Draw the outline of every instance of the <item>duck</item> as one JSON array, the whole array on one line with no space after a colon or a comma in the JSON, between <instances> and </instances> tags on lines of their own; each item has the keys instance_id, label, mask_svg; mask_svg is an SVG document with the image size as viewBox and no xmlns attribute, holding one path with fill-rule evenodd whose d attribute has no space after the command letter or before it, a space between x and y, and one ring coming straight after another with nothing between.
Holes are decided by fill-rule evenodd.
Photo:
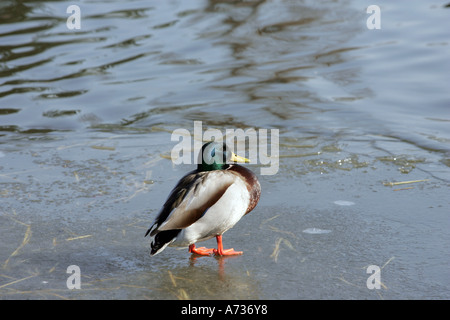
<instances>
[{"instance_id":1,"label":"duck","mask_svg":"<svg viewBox=\"0 0 450 320\"><path fill-rule=\"evenodd\" d=\"M190 172L181 178L171 192L145 235L152 237L150 255L153 256L163 251L167 246L176 247L188 247L189 253L204 256L210 255L222 256L240 255L244 252L223 248L222 235L231 228L244 216L249 213L256 207L261 195L261 187L256 175L249 169L236 163L250 163L249 159L237 155L223 142L210 141L203 144L198 156L198 162L197 169ZM217 248L196 247L196 243L216 237Z\"/></svg>"}]
</instances>

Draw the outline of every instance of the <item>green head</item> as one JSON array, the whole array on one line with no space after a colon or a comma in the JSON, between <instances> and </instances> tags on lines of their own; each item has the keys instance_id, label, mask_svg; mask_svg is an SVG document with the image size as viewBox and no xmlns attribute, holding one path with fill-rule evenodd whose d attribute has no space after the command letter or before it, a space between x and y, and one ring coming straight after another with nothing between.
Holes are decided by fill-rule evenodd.
<instances>
[{"instance_id":1,"label":"green head","mask_svg":"<svg viewBox=\"0 0 450 320\"><path fill-rule=\"evenodd\" d=\"M238 156L231 151L225 143L220 143L212 141L204 144L199 155L198 168L199 171L203 171L222 170L228 167L230 162L250 162L249 160L243 157Z\"/></svg>"}]
</instances>

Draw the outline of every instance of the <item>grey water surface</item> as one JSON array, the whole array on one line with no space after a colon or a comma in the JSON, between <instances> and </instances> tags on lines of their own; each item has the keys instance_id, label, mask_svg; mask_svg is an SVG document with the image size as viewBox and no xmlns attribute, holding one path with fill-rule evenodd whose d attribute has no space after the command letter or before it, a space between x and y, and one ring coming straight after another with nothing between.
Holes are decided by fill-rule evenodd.
<instances>
[{"instance_id":1,"label":"grey water surface","mask_svg":"<svg viewBox=\"0 0 450 320\"><path fill-rule=\"evenodd\" d=\"M445 1L379 1L381 29L368 29L366 22L372 14L365 11L372 1L278 1L7 1L0 3L0 299L450 299L450 9ZM173 132L181 128L194 134L194 120L202 123L202 133L209 129L279 130L279 167L277 173L263 176L260 160L246 165L257 174L263 188L259 205L224 235L224 245L245 252L242 256L222 258L191 256L186 249L168 248L157 256L149 257L149 239L143 236L175 183L195 165L171 163L171 151L178 142L170 140ZM80 9L80 29L69 29L67 8L75 3ZM71 265L79 266L80 288L70 289L74 274L66 272ZM215 247L214 239L200 245Z\"/></svg>"}]
</instances>

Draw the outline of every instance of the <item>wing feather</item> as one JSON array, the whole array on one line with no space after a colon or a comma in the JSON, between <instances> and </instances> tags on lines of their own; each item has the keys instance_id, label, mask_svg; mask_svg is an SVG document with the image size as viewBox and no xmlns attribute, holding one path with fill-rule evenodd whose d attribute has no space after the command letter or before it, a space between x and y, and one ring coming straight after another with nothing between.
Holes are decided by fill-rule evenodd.
<instances>
[{"instance_id":1,"label":"wing feather","mask_svg":"<svg viewBox=\"0 0 450 320\"><path fill-rule=\"evenodd\" d=\"M152 236L160 231L186 228L200 219L207 210L217 202L231 185L235 182L236 176L223 171L196 172L194 171L181 179L177 185L172 191L162 209L151 228L147 232Z\"/></svg>"}]
</instances>

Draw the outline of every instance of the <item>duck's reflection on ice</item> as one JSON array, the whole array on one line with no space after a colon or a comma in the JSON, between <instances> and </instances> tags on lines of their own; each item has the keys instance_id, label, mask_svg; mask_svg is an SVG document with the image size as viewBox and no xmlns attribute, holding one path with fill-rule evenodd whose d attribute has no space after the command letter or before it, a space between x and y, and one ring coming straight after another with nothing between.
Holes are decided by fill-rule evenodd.
<instances>
[{"instance_id":1,"label":"duck's reflection on ice","mask_svg":"<svg viewBox=\"0 0 450 320\"><path fill-rule=\"evenodd\" d=\"M259 290L258 285L255 279L247 269L240 264L231 263L239 259L239 256L228 256L206 257L193 254L189 257L187 265L173 268L166 270L165 272L161 269L157 277L152 276L148 284L154 294L157 294L159 299L259 299Z\"/></svg>"}]
</instances>

